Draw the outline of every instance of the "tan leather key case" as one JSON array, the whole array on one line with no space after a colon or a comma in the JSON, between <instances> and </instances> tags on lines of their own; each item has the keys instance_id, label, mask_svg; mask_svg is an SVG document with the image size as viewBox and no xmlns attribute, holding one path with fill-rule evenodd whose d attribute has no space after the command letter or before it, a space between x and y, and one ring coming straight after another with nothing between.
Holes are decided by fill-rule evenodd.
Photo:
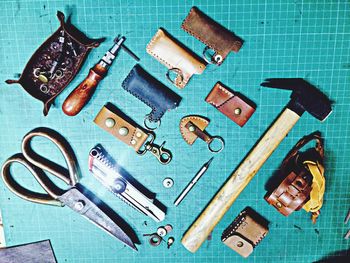
<instances>
[{"instance_id":1,"label":"tan leather key case","mask_svg":"<svg viewBox=\"0 0 350 263\"><path fill-rule=\"evenodd\" d=\"M182 29L202 42L207 46L203 51L203 57L207 62L212 64L221 65L230 52L233 51L237 53L240 49L244 41L232 32L212 19L201 11L196 7L192 7L188 15L182 24ZM215 53L209 58L207 57L209 56L208 52L211 48Z\"/></svg>"},{"instance_id":2,"label":"tan leather key case","mask_svg":"<svg viewBox=\"0 0 350 263\"><path fill-rule=\"evenodd\" d=\"M177 87L181 89L185 87L189 81L193 74L202 74L202 73L206 67L206 62L196 54L185 46L180 42L173 37L167 32L164 29L160 28L147 46L146 51L151 55L157 59L161 64L165 65L168 69L166 76L170 82L171 82ZM170 76L170 75L171 71L177 75L173 81Z\"/></svg>"}]
</instances>

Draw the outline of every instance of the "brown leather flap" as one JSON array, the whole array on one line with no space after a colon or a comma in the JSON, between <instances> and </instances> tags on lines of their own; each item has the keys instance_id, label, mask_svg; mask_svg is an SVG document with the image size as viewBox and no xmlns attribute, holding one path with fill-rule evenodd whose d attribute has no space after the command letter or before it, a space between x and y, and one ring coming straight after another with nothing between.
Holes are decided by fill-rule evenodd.
<instances>
[{"instance_id":1,"label":"brown leather flap","mask_svg":"<svg viewBox=\"0 0 350 263\"><path fill-rule=\"evenodd\" d=\"M182 24L182 28L188 33L192 35L215 51L217 55L218 54L222 56L222 61L217 64L221 64L225 58L226 58L230 51L238 52L241 47L244 41L235 35L235 34L224 27L202 12L196 7L192 7L188 15Z\"/></svg>"},{"instance_id":2,"label":"brown leather flap","mask_svg":"<svg viewBox=\"0 0 350 263\"><path fill-rule=\"evenodd\" d=\"M187 143L191 145L195 142L198 137L196 134L188 130L188 128L186 128L186 124L190 122L191 122L196 125L197 128L203 131L208 125L209 124L209 120L200 116L194 115L190 115L192 116L188 116L181 119L180 124L180 131L182 135L182 136Z\"/></svg>"},{"instance_id":3,"label":"brown leather flap","mask_svg":"<svg viewBox=\"0 0 350 263\"><path fill-rule=\"evenodd\" d=\"M237 94L234 93L218 81L208 95L205 100L213 106L240 126L243 127L255 111L255 107L254 107L249 104L241 97Z\"/></svg>"}]
</instances>

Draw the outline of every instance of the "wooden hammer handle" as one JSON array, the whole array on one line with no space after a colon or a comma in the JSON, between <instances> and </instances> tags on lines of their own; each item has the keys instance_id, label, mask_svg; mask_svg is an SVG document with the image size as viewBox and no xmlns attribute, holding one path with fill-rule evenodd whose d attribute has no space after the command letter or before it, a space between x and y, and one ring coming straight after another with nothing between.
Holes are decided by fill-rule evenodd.
<instances>
[{"instance_id":1,"label":"wooden hammer handle","mask_svg":"<svg viewBox=\"0 0 350 263\"><path fill-rule=\"evenodd\" d=\"M299 119L301 117L291 110L286 108L277 119L247 156L217 193L197 219L186 232L183 237L181 242L189 251L193 253L198 249L231 206L236 199L265 162Z\"/></svg>"}]
</instances>

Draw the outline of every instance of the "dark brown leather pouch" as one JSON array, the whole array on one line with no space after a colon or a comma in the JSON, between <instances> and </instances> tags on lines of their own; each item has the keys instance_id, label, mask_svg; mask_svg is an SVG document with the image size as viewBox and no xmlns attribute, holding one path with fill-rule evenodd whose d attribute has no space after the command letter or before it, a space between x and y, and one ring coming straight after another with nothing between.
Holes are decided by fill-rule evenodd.
<instances>
[{"instance_id":1,"label":"dark brown leather pouch","mask_svg":"<svg viewBox=\"0 0 350 263\"><path fill-rule=\"evenodd\" d=\"M231 51L238 52L243 44L243 40L237 36L232 32L223 26L218 23L208 16L202 12L196 7L192 7L188 15L182 24L182 29L196 38L208 46L203 50L203 56L205 60L209 63L214 64L221 65L222 63ZM215 52L209 59L207 52L210 48Z\"/></svg>"},{"instance_id":2,"label":"dark brown leather pouch","mask_svg":"<svg viewBox=\"0 0 350 263\"><path fill-rule=\"evenodd\" d=\"M243 127L255 111L255 105L251 102L248 103L246 98L239 94L232 91L219 82L217 82L206 98L205 101L213 106L240 126Z\"/></svg>"},{"instance_id":3,"label":"dark brown leather pouch","mask_svg":"<svg viewBox=\"0 0 350 263\"><path fill-rule=\"evenodd\" d=\"M44 103L43 114L46 116L54 100L74 78L80 69L90 50L100 45L101 40L93 40L88 38L81 32L71 24L64 21L65 17L63 13L58 10L57 15L60 22L60 27L37 49L28 62L18 80L6 80L7 84L19 83L30 95Z\"/></svg>"}]
</instances>

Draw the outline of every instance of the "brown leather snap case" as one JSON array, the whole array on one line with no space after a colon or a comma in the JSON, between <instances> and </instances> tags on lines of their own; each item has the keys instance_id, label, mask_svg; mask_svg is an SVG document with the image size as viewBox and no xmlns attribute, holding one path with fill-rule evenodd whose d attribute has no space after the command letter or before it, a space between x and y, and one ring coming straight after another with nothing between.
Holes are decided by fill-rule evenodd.
<instances>
[{"instance_id":1,"label":"brown leather snap case","mask_svg":"<svg viewBox=\"0 0 350 263\"><path fill-rule=\"evenodd\" d=\"M252 209L250 207L246 207L235 219L224 231L221 238L225 245L226 245L244 257L248 257L252 253L254 249L267 234L268 232L268 221Z\"/></svg>"},{"instance_id":2,"label":"brown leather snap case","mask_svg":"<svg viewBox=\"0 0 350 263\"><path fill-rule=\"evenodd\" d=\"M184 21L181 28L205 44L215 52L211 62L220 66L230 52L231 51L238 52L243 44L243 40L227 29L212 19L202 12L196 7L192 7L188 15Z\"/></svg>"},{"instance_id":3,"label":"brown leather snap case","mask_svg":"<svg viewBox=\"0 0 350 263\"><path fill-rule=\"evenodd\" d=\"M202 73L206 67L206 62L192 51L185 46L169 34L164 29L160 28L147 46L146 51L151 55L156 58L159 62L166 66L169 70L167 74L169 80L176 86L181 89L184 88L194 73L195 74L202 74ZM169 71L172 71L177 74L177 75L174 81L171 80L169 76Z\"/></svg>"},{"instance_id":4,"label":"brown leather snap case","mask_svg":"<svg viewBox=\"0 0 350 263\"><path fill-rule=\"evenodd\" d=\"M206 98L205 101L213 106L240 126L243 127L255 111L255 106L252 102L248 101L245 97L237 93L235 93L226 87L221 83L217 82Z\"/></svg>"}]
</instances>

